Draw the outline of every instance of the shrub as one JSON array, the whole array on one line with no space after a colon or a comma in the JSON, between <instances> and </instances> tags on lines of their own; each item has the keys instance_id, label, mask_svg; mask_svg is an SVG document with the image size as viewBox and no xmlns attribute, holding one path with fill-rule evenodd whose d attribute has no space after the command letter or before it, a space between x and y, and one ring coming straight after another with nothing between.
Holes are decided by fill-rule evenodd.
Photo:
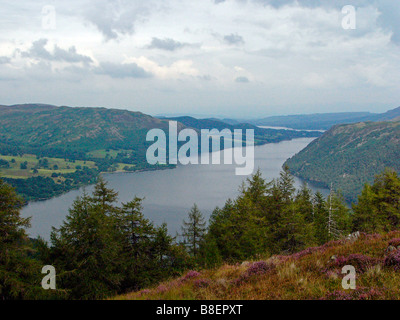
<instances>
[{"instance_id":1,"label":"shrub","mask_svg":"<svg viewBox=\"0 0 400 320\"><path fill-rule=\"evenodd\" d=\"M257 275L261 275L266 273L270 271L275 269L275 265L272 263L268 263L264 261L258 261L260 262L255 262L251 264L244 274L247 278Z\"/></svg>"},{"instance_id":2,"label":"shrub","mask_svg":"<svg viewBox=\"0 0 400 320\"><path fill-rule=\"evenodd\" d=\"M393 246L396 247L396 248L400 246L400 238L393 238L395 239L391 239L389 242L389 246Z\"/></svg>"},{"instance_id":3,"label":"shrub","mask_svg":"<svg viewBox=\"0 0 400 320\"><path fill-rule=\"evenodd\" d=\"M197 279L194 283L194 287L199 288L207 288L211 283L212 282L208 279Z\"/></svg>"},{"instance_id":4,"label":"shrub","mask_svg":"<svg viewBox=\"0 0 400 320\"><path fill-rule=\"evenodd\" d=\"M355 290L349 291L350 292L346 292L339 290L334 291L330 293L329 293L324 297L320 300L374 300L385 299L385 294L384 290L375 288L370 288L360 287Z\"/></svg>"},{"instance_id":5,"label":"shrub","mask_svg":"<svg viewBox=\"0 0 400 320\"><path fill-rule=\"evenodd\" d=\"M364 255L358 254L351 254L347 257L341 256L339 257L335 260L331 262L331 266L341 268L347 265L350 265L354 267L358 273L363 273L373 266L381 262L377 259L369 257ZM329 266L328 269L330 269Z\"/></svg>"},{"instance_id":6,"label":"shrub","mask_svg":"<svg viewBox=\"0 0 400 320\"><path fill-rule=\"evenodd\" d=\"M255 262L250 265L250 266L245 272L232 282L235 285L239 285L244 282L248 281L251 277L258 276L266 274L275 270L276 268L275 264L271 262L269 263L268 263L264 261L258 261L260 262Z\"/></svg>"},{"instance_id":7,"label":"shrub","mask_svg":"<svg viewBox=\"0 0 400 320\"><path fill-rule=\"evenodd\" d=\"M332 291L334 292L329 293L323 298L320 300L353 300L353 297L349 294L343 291L338 290Z\"/></svg>"},{"instance_id":8,"label":"shrub","mask_svg":"<svg viewBox=\"0 0 400 320\"><path fill-rule=\"evenodd\" d=\"M188 272L185 276L181 278L181 281L185 281L200 276L200 273L196 271L191 270L191 271Z\"/></svg>"},{"instance_id":9,"label":"shrub","mask_svg":"<svg viewBox=\"0 0 400 320\"><path fill-rule=\"evenodd\" d=\"M313 254L311 253L317 252L321 252L325 251L326 248L322 247L310 247L302 251L296 253L292 255L293 258L297 260L306 255Z\"/></svg>"},{"instance_id":10,"label":"shrub","mask_svg":"<svg viewBox=\"0 0 400 320\"><path fill-rule=\"evenodd\" d=\"M386 257L384 261L384 266L387 267L394 267L395 272L396 271L400 271L400 249L398 249L398 250L390 252Z\"/></svg>"}]
</instances>

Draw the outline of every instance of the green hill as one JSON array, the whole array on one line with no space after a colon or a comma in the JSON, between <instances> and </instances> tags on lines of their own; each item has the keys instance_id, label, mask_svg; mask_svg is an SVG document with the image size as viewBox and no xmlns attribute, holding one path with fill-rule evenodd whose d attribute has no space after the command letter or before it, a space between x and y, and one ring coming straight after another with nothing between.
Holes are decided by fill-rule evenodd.
<instances>
[{"instance_id":1,"label":"green hill","mask_svg":"<svg viewBox=\"0 0 400 320\"><path fill-rule=\"evenodd\" d=\"M226 264L219 268L199 271L190 271L181 277L160 284L155 287L115 297L116 300L311 300L396 300L400 299L399 283L400 279L400 250L388 252L387 247L396 245L400 248L400 231L382 235L378 234L368 235L363 233L358 239L333 241L327 243L319 247L312 247L300 252L290 255L279 255L251 262L249 261L232 265ZM351 265L356 268L356 289L343 289L342 280L345 275L340 272L345 265Z\"/></svg>"},{"instance_id":2,"label":"green hill","mask_svg":"<svg viewBox=\"0 0 400 320\"><path fill-rule=\"evenodd\" d=\"M318 132L296 131L292 130L284 130L270 129L260 128L254 125L246 123L227 123L217 119L197 119L192 117L186 116L177 117L169 118L167 119L177 121L188 127L194 128L198 130L205 129L215 129L219 130L228 129L232 131L232 132L236 129L240 129L244 132L248 129L254 130L255 144L261 144L279 142L284 140L288 140L296 138L309 137L317 137L322 134Z\"/></svg>"},{"instance_id":3,"label":"green hill","mask_svg":"<svg viewBox=\"0 0 400 320\"><path fill-rule=\"evenodd\" d=\"M152 128L168 129L168 121L157 119L139 112L133 112L125 110L98 108L81 108L59 107L44 105L17 105L13 106L0 106L0 143L3 149L7 146L12 146L18 150L27 151L35 153L53 149L53 153L78 152L88 152L100 149L114 148L139 150L143 148L147 131Z\"/></svg>"},{"instance_id":4,"label":"green hill","mask_svg":"<svg viewBox=\"0 0 400 320\"><path fill-rule=\"evenodd\" d=\"M375 175L380 173L387 167L400 171L400 121L392 122L367 122L345 125L338 125L334 127L286 162L293 174L303 178L320 184L328 188L332 182L334 189L342 191L348 201L354 201L366 182L372 183Z\"/></svg>"},{"instance_id":5,"label":"green hill","mask_svg":"<svg viewBox=\"0 0 400 320\"><path fill-rule=\"evenodd\" d=\"M154 128L161 129L168 135L169 119L159 119L142 113L116 109L56 106L41 104L27 104L23 105L0 106L0 176L6 179L26 200L45 199L95 181L98 172L132 171L169 168L175 166L163 165L152 166L147 163L146 156L147 148L153 143L145 141L148 131ZM255 129L255 144L262 144L281 141L301 137L317 137L319 133L260 129L250 125L230 125L219 121L209 120L199 120L188 116L172 119L178 121L178 131L190 127L196 130L205 129Z\"/></svg>"}]
</instances>

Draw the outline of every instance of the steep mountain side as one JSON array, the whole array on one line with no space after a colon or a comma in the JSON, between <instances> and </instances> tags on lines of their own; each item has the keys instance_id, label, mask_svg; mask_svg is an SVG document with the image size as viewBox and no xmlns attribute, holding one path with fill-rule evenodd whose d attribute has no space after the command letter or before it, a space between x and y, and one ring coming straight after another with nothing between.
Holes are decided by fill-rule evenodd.
<instances>
[{"instance_id":1,"label":"steep mountain side","mask_svg":"<svg viewBox=\"0 0 400 320\"><path fill-rule=\"evenodd\" d=\"M300 300L318 299L329 300L383 300L388 299L399 300L400 296L400 232L396 231L385 235L376 234L370 235L362 234L349 240L341 240L329 242L319 247L312 247L300 252L287 256L275 256L259 261L249 262L233 265L225 265L217 269L198 271L190 271L180 278L163 283L153 288L129 294L116 297L117 300ZM342 268L347 265L354 266L356 273L356 289L343 289L342 284L343 277Z\"/></svg>"},{"instance_id":2,"label":"steep mountain side","mask_svg":"<svg viewBox=\"0 0 400 320\"><path fill-rule=\"evenodd\" d=\"M302 151L286 161L291 171L295 175L321 184L327 188L332 183L335 190L341 189L347 200L354 201L357 194L359 194L365 182L372 182L375 175L381 172L387 167L400 171L400 121L392 122L370 122L335 126L318 139L314 141Z\"/></svg>"}]
</instances>

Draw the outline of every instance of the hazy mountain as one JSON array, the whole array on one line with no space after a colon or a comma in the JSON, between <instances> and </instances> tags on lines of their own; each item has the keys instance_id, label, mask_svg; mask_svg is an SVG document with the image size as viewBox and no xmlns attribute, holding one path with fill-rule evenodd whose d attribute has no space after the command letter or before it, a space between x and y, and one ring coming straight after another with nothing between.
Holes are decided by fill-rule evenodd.
<instances>
[{"instance_id":1,"label":"hazy mountain","mask_svg":"<svg viewBox=\"0 0 400 320\"><path fill-rule=\"evenodd\" d=\"M248 121L248 122L258 126L267 126L286 127L295 129L310 130L326 130L337 124L345 124L369 121L376 121L391 120L400 116L400 107L380 114L379 113L359 112L331 113L300 115L274 116L261 119Z\"/></svg>"}]
</instances>

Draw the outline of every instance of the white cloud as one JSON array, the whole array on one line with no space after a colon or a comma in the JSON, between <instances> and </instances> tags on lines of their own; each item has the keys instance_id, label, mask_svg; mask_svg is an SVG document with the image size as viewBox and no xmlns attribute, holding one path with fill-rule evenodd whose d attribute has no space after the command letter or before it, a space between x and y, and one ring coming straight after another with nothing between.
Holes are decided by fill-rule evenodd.
<instances>
[{"instance_id":1,"label":"white cloud","mask_svg":"<svg viewBox=\"0 0 400 320\"><path fill-rule=\"evenodd\" d=\"M179 60L174 62L168 66L162 66L151 60L143 56L137 58L134 57L127 59L127 62L132 62L136 64L148 72L154 74L157 78L165 80L172 79L177 79L188 76L195 77L200 75L199 71L193 67L193 61L189 60Z\"/></svg>"},{"instance_id":2,"label":"white cloud","mask_svg":"<svg viewBox=\"0 0 400 320\"><path fill-rule=\"evenodd\" d=\"M341 26L341 5L346 1L284 1L262 0L193 1L171 0L161 1L95 0L72 0L67 3L54 1L57 17L57 30L43 30L41 26L42 8L49 1L3 0L0 19L0 104L26 102L31 100L64 105L94 105L107 102L109 107L127 106L144 108L142 111L178 113L184 107L186 112L201 113L227 113L231 116L238 115L299 112L303 110L323 112L333 108L383 110L399 104L400 96L400 47L396 41L399 36L400 9L386 0L353 1L357 8L357 30L344 30ZM46 89L40 90L37 77ZM65 94L66 87L72 95Z\"/></svg>"}]
</instances>

